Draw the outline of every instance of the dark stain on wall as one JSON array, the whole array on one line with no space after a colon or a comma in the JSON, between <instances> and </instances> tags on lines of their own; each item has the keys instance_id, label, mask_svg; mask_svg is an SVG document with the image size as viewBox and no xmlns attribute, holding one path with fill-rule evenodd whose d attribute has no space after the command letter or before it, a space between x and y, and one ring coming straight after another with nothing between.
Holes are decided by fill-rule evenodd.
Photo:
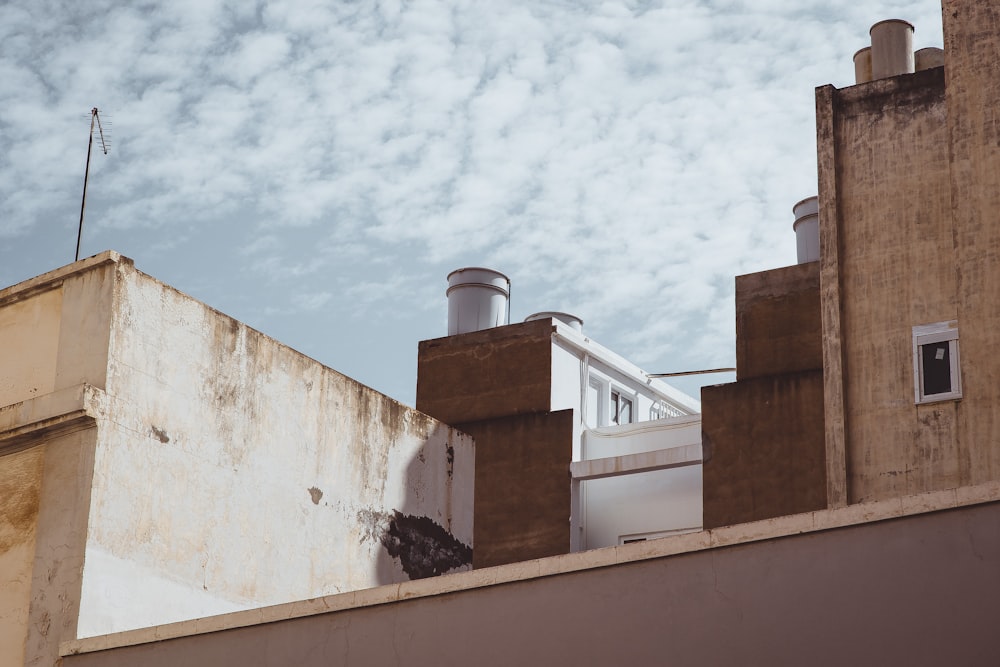
<instances>
[{"instance_id":1,"label":"dark stain on wall","mask_svg":"<svg viewBox=\"0 0 1000 667\"><path fill-rule=\"evenodd\" d=\"M399 560L404 571L411 580L440 575L450 570L464 566L471 565L473 552L471 547L459 541L444 528L430 518L421 516L405 515L395 510L388 518L388 526L381 538L381 543L392 557Z\"/></svg>"},{"instance_id":2,"label":"dark stain on wall","mask_svg":"<svg viewBox=\"0 0 1000 667\"><path fill-rule=\"evenodd\" d=\"M164 429L159 428L155 426L151 426L151 431L152 435L158 439L162 443L168 443L170 439Z\"/></svg>"},{"instance_id":3,"label":"dark stain on wall","mask_svg":"<svg viewBox=\"0 0 1000 667\"><path fill-rule=\"evenodd\" d=\"M446 445L447 465L447 474L449 478L453 478L454 458L454 447L450 444Z\"/></svg>"}]
</instances>

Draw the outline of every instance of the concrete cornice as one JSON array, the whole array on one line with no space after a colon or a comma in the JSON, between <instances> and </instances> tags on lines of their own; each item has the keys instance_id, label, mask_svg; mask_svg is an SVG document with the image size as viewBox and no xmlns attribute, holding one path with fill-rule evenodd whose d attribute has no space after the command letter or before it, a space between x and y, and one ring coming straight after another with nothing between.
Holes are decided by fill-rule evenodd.
<instances>
[{"instance_id":1,"label":"concrete cornice","mask_svg":"<svg viewBox=\"0 0 1000 667\"><path fill-rule=\"evenodd\" d=\"M35 294L56 288L69 276L87 271L106 264L123 262L131 264L131 260L112 250L108 250L48 272L0 290L0 306L23 299Z\"/></svg>"},{"instance_id":2,"label":"concrete cornice","mask_svg":"<svg viewBox=\"0 0 1000 667\"><path fill-rule=\"evenodd\" d=\"M106 396L102 390L87 384L81 384L0 408L0 454L9 454L46 440L93 426L97 418L105 412Z\"/></svg>"}]
</instances>

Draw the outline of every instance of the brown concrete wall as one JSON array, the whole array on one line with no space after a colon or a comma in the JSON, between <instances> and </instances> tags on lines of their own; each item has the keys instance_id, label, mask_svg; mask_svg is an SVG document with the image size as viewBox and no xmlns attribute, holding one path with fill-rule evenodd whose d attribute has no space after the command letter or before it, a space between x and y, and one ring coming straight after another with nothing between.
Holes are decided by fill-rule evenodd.
<instances>
[{"instance_id":1,"label":"brown concrete wall","mask_svg":"<svg viewBox=\"0 0 1000 667\"><path fill-rule=\"evenodd\" d=\"M336 664L479 665L825 665L995 665L1000 663L1000 638L995 627L1000 609L1000 502L709 550L394 603L67 657L63 667L172 666L186 664L251 667L294 665L305 667Z\"/></svg>"},{"instance_id":2,"label":"brown concrete wall","mask_svg":"<svg viewBox=\"0 0 1000 667\"><path fill-rule=\"evenodd\" d=\"M449 424L455 424L531 412L547 412L551 406L552 325L550 320L540 320L425 341L419 343L416 409Z\"/></svg>"},{"instance_id":3,"label":"brown concrete wall","mask_svg":"<svg viewBox=\"0 0 1000 667\"><path fill-rule=\"evenodd\" d=\"M822 341L819 290L819 262L802 264L736 277L736 354L737 380L822 368Z\"/></svg>"},{"instance_id":4,"label":"brown concrete wall","mask_svg":"<svg viewBox=\"0 0 1000 667\"><path fill-rule=\"evenodd\" d=\"M911 75L880 80L837 91L820 91L817 113L820 130L820 193L821 227L836 225L836 232L822 231L824 263L837 262L823 277L824 335L827 347L840 346L839 355L827 355L828 395L832 406L843 406L837 418L826 417L832 430L842 418L847 502L858 502L957 486L968 480L961 475L956 424L960 406L953 401L915 407L912 362L912 326L956 319L956 280L952 217L952 200L943 70L939 68ZM833 136L824 136L823 127L829 128Z\"/></svg>"},{"instance_id":5,"label":"brown concrete wall","mask_svg":"<svg viewBox=\"0 0 1000 667\"><path fill-rule=\"evenodd\" d=\"M702 442L708 457L703 467L703 524L705 529L826 508L826 474L823 417L823 371L807 371L799 373L765 377L702 388Z\"/></svg>"},{"instance_id":6,"label":"brown concrete wall","mask_svg":"<svg viewBox=\"0 0 1000 667\"><path fill-rule=\"evenodd\" d=\"M473 567L480 568L566 553L570 546L570 490L569 467L572 456L573 428L573 410L551 413L521 415L456 425L459 429L473 436L476 454Z\"/></svg>"},{"instance_id":7,"label":"brown concrete wall","mask_svg":"<svg viewBox=\"0 0 1000 667\"><path fill-rule=\"evenodd\" d=\"M1000 364L998 358L1000 343L1000 241L1000 115L1000 6L995 2L946 0L943 4L946 88L947 130L951 145L952 164L950 184L954 207L954 239L958 262L958 312L963 391L964 395L955 417L959 436L956 447L958 479L969 482L1000 479L1000 410Z\"/></svg>"}]
</instances>

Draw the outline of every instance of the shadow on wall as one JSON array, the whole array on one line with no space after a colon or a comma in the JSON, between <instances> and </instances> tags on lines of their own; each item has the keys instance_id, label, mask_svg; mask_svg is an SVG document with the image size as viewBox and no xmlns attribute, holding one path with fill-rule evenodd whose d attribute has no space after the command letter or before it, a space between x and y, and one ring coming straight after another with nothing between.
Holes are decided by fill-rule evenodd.
<instances>
[{"instance_id":1,"label":"shadow on wall","mask_svg":"<svg viewBox=\"0 0 1000 667\"><path fill-rule=\"evenodd\" d=\"M465 486L466 480L456 480L455 442L458 432L438 422L418 453L408 463L404 477L403 505L390 511L370 512L364 522L371 527L371 537L377 539L381 549L377 557L376 578L380 585L437 576L452 571L472 569L473 546L463 542L453 534L453 523L468 513L471 533L472 498L470 493L469 507L455 507L454 502L462 500L462 494L455 494L455 484ZM433 518L425 514L436 505L439 509L438 516ZM472 468L464 474L474 474ZM400 578L400 567L405 576Z\"/></svg>"}]
</instances>

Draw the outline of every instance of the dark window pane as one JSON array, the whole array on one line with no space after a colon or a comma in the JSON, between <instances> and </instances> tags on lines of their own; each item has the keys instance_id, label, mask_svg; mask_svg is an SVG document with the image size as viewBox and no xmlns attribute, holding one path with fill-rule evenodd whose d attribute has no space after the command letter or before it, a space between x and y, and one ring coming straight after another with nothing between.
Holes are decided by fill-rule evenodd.
<instances>
[{"instance_id":1,"label":"dark window pane","mask_svg":"<svg viewBox=\"0 0 1000 667\"><path fill-rule=\"evenodd\" d=\"M935 343L922 345L921 350L923 369L923 394L927 396L937 394L952 392L949 341Z\"/></svg>"}]
</instances>

